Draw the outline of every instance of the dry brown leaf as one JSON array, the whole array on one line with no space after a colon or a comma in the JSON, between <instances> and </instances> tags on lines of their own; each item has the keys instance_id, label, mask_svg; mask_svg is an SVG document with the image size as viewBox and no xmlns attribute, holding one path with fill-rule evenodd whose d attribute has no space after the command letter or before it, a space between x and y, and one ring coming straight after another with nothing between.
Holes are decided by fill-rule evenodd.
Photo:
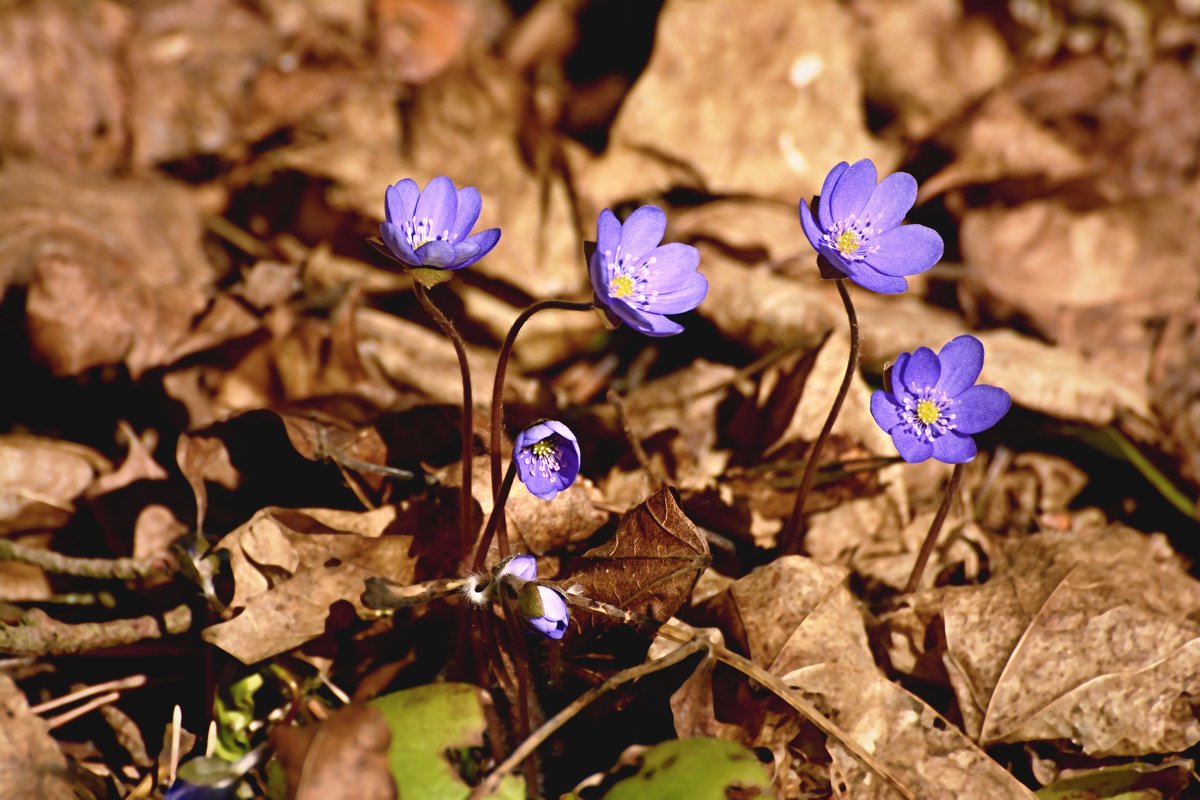
<instances>
[{"instance_id":1,"label":"dry brown leaf","mask_svg":"<svg viewBox=\"0 0 1200 800\"><path fill-rule=\"evenodd\" d=\"M0 10L0 140L0 152L7 156L28 157L64 168L81 167L105 170L121 162L127 143L127 132L123 116L126 106L121 55L132 21L131 10L115 2L96 2L82 5L54 0L7 4ZM0 265L0 294L5 283L5 269Z\"/></svg>"},{"instance_id":2,"label":"dry brown leaf","mask_svg":"<svg viewBox=\"0 0 1200 800\"><path fill-rule=\"evenodd\" d=\"M476 25L480 4L458 0L378 0L373 4L376 26L376 47L381 67L387 78L404 83L422 83L436 77L461 56Z\"/></svg>"},{"instance_id":3,"label":"dry brown leaf","mask_svg":"<svg viewBox=\"0 0 1200 800\"><path fill-rule=\"evenodd\" d=\"M1011 543L994 562L994 575L984 585L937 590L914 597L910 609L896 613L896 630L906 630L919 651L921 630L935 619L944 633L945 650L942 659L956 693L967 732L984 744L1066 738L1091 756L1183 751L1200 740L1200 725L1194 713L1192 699L1200 689L1200 627L1195 620L1200 604L1200 584L1187 575L1164 539L1116 526L1084 532L1044 533Z\"/></svg>"},{"instance_id":4,"label":"dry brown leaf","mask_svg":"<svg viewBox=\"0 0 1200 800\"><path fill-rule=\"evenodd\" d=\"M25 696L6 674L0 672L0 796L14 798L29 798L39 800L73 800L77 796L67 776L67 761L49 732L48 723L31 712Z\"/></svg>"},{"instance_id":5,"label":"dry brown leaf","mask_svg":"<svg viewBox=\"0 0 1200 800\"><path fill-rule=\"evenodd\" d=\"M290 798L294 800L316 800L327 797L354 797L358 800L391 800L397 797L396 784L388 768L388 753L392 735L381 712L371 706L355 703L344 707L319 724L300 727L278 726L272 735L275 751L285 774Z\"/></svg>"},{"instance_id":6,"label":"dry brown leaf","mask_svg":"<svg viewBox=\"0 0 1200 800\"><path fill-rule=\"evenodd\" d=\"M519 371L536 372L568 359L589 348L602 334L603 328L595 313L551 310L534 314L522 328L513 350L507 373L510 377ZM488 291L465 285L460 290L466 315L473 321L484 326L498 342L504 340L512 324L523 309L517 308ZM581 260L578 268L584 268Z\"/></svg>"},{"instance_id":7,"label":"dry brown leaf","mask_svg":"<svg viewBox=\"0 0 1200 800\"><path fill-rule=\"evenodd\" d=\"M112 466L101 454L85 446L57 440L17 434L0 435L0 535L22 530L62 527L74 514L74 501L86 491L96 477L112 472Z\"/></svg>"},{"instance_id":8,"label":"dry brown leaf","mask_svg":"<svg viewBox=\"0 0 1200 800\"><path fill-rule=\"evenodd\" d=\"M625 198L650 196L662 190L662 167L646 169L645 163L666 162L692 174L671 180L719 194L746 194L794 203L801 196L816 193L828 169L851 153L872 158L885 174L895 166L895 150L873 139L866 130L862 92L856 69L860 53L855 21L847 8L831 0L796 5L786 0L761 0L750 5L734 0L668 0L661 11L651 60L625 100L612 129L609 151L579 175L580 186L599 208Z\"/></svg>"},{"instance_id":9,"label":"dry brown leaf","mask_svg":"<svg viewBox=\"0 0 1200 800\"><path fill-rule=\"evenodd\" d=\"M234 489L240 483L241 475L232 465L229 453L222 441L216 437L184 433L176 442L176 460L181 472L192 490L196 501L196 530L203 532L207 509L207 481L216 482L228 489Z\"/></svg>"},{"instance_id":10,"label":"dry brown leaf","mask_svg":"<svg viewBox=\"0 0 1200 800\"><path fill-rule=\"evenodd\" d=\"M216 274L202 253L200 218L187 191L161 180L115 181L100 177L66 176L42 167L10 163L0 173L0 292L11 283L30 283L26 307L31 343L57 374L76 374L94 366L125 363L135 378L151 367L163 365L190 330L193 318L205 307Z\"/></svg>"},{"instance_id":11,"label":"dry brown leaf","mask_svg":"<svg viewBox=\"0 0 1200 800\"><path fill-rule=\"evenodd\" d=\"M47 573L39 567L8 560L0 560L0 602L14 603L45 601L55 594ZM49 533L39 533L27 536L12 536L12 542L22 546L49 549L51 538Z\"/></svg>"},{"instance_id":12,"label":"dry brown leaf","mask_svg":"<svg viewBox=\"0 0 1200 800\"><path fill-rule=\"evenodd\" d=\"M155 461L151 451L157 446L158 436L154 430L148 430L139 435L127 421L121 419L118 423L118 441L123 441L127 447L125 459L115 471L99 477L88 490L89 497L96 497L108 492L113 492L140 480L155 481L165 480L169 477L165 469Z\"/></svg>"},{"instance_id":13,"label":"dry brown leaf","mask_svg":"<svg viewBox=\"0 0 1200 800\"><path fill-rule=\"evenodd\" d=\"M424 551L416 548L436 549L437 527L420 527L417 518L398 507L388 506L362 513L321 509L294 510L265 508L244 524L224 537L215 547L229 550L236 588L229 607L242 610L238 616L203 630L202 638L249 664L301 645L324 633L331 606L338 601L350 602L358 612L365 611L360 600L367 577L385 577L405 585L416 579Z\"/></svg>"}]
</instances>

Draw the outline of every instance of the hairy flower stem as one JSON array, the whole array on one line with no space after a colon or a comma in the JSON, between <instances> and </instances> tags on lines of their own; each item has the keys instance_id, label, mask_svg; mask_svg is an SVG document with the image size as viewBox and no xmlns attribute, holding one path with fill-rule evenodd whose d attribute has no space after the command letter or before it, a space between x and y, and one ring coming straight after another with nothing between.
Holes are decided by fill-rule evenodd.
<instances>
[{"instance_id":1,"label":"hairy flower stem","mask_svg":"<svg viewBox=\"0 0 1200 800\"><path fill-rule=\"evenodd\" d=\"M462 552L467 552L473 538L471 521L472 499L473 421L473 407L471 382L465 344L450 319L434 304L420 281L413 281L413 287L420 304L453 344L458 358L463 386L462 427L462 473L460 499L460 533L462 544Z\"/></svg>"},{"instance_id":2,"label":"hairy flower stem","mask_svg":"<svg viewBox=\"0 0 1200 800\"><path fill-rule=\"evenodd\" d=\"M947 516L962 479L965 467L963 462L955 465L941 503L924 541L903 592L907 594L914 592L918 586L943 524Z\"/></svg>"},{"instance_id":3,"label":"hairy flower stem","mask_svg":"<svg viewBox=\"0 0 1200 800\"><path fill-rule=\"evenodd\" d=\"M503 396L507 367L516 338L524 324L537 312L549 309L591 311L594 303L559 300L543 300L533 304L520 313L512 325L500 350L494 381L491 408L490 435L489 444L492 493L494 504L500 493L501 461L501 431L503 423ZM499 553L502 558L509 554L509 545L504 517L501 513L499 523ZM476 569L481 569L483 565L478 560L480 552L485 554L490 542L490 536L487 543L477 551Z\"/></svg>"},{"instance_id":4,"label":"hairy flower stem","mask_svg":"<svg viewBox=\"0 0 1200 800\"><path fill-rule=\"evenodd\" d=\"M516 460L514 456L499 488L499 492L493 501L493 507L477 545L472 563L472 569L477 572L483 570L487 554L494 536L505 517L504 508L516 475Z\"/></svg>"},{"instance_id":5,"label":"hairy flower stem","mask_svg":"<svg viewBox=\"0 0 1200 800\"><path fill-rule=\"evenodd\" d=\"M803 511L816 471L818 461L849 390L860 356L860 341L857 317L844 278L838 278L836 285L846 311L850 332L850 348L845 374L830 411L807 459L794 506L781 538L781 555L795 554L799 548Z\"/></svg>"}]
</instances>

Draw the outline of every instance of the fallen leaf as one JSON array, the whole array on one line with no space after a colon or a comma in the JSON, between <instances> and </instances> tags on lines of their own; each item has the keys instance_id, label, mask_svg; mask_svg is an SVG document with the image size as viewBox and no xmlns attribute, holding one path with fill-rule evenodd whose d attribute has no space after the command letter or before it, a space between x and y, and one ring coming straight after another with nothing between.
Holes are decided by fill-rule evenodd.
<instances>
[{"instance_id":1,"label":"fallen leaf","mask_svg":"<svg viewBox=\"0 0 1200 800\"><path fill-rule=\"evenodd\" d=\"M272 735L276 756L284 768L290 799L305 800L334 796L352 796L361 800L391 800L397 797L396 781L388 770L388 753L392 738L384 715L371 705L349 704L318 724L298 728L279 726Z\"/></svg>"},{"instance_id":2,"label":"fallen leaf","mask_svg":"<svg viewBox=\"0 0 1200 800\"><path fill-rule=\"evenodd\" d=\"M117 469L110 473L100 476L88 489L88 497L96 497L103 494L116 491L138 481L159 481L168 479L168 474L164 468L155 461L151 452L157 444L158 437L156 431L148 430L139 435L127 421L122 420L118 422L118 441L122 441L128 446L125 458Z\"/></svg>"},{"instance_id":3,"label":"fallen leaf","mask_svg":"<svg viewBox=\"0 0 1200 800\"><path fill-rule=\"evenodd\" d=\"M770 797L770 781L764 767L750 751L736 743L710 738L693 738L666 741L651 747L641 754L637 770L631 775L616 782L603 796L609 800L668 800L685 796L691 800L725 800L731 797Z\"/></svg>"},{"instance_id":4,"label":"fallen leaf","mask_svg":"<svg viewBox=\"0 0 1200 800\"><path fill-rule=\"evenodd\" d=\"M62 527L74 515L76 499L84 494L97 476L111 473L113 467L101 454L83 445L51 439L18 434L0 435L0 535L16 531Z\"/></svg>"},{"instance_id":5,"label":"fallen leaf","mask_svg":"<svg viewBox=\"0 0 1200 800\"><path fill-rule=\"evenodd\" d=\"M0 768L0 796L16 798L36 798L40 800L73 800L77 796L71 783L67 778L68 768L67 760L50 734L47 723L31 712L25 696L7 675L0 673Z\"/></svg>"},{"instance_id":6,"label":"fallen leaf","mask_svg":"<svg viewBox=\"0 0 1200 800\"><path fill-rule=\"evenodd\" d=\"M1067 774L1036 792L1039 800L1151 800L1174 800L1183 796L1183 792L1192 786L1193 761L1189 759L1172 759L1162 764L1133 763L1086 770L1069 770Z\"/></svg>"}]
</instances>

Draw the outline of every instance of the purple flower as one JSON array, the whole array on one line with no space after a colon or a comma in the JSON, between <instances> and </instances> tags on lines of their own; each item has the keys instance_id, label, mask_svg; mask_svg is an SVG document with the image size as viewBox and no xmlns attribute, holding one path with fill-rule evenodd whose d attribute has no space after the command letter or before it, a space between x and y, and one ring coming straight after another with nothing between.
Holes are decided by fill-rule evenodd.
<instances>
[{"instance_id":1,"label":"purple flower","mask_svg":"<svg viewBox=\"0 0 1200 800\"><path fill-rule=\"evenodd\" d=\"M514 456L518 477L532 494L544 500L551 500L560 492L571 486L580 469L580 452L576 438L569 428L555 420L542 420L531 425L518 434L514 443Z\"/></svg>"},{"instance_id":2,"label":"purple flower","mask_svg":"<svg viewBox=\"0 0 1200 800\"><path fill-rule=\"evenodd\" d=\"M410 267L425 267L449 270L457 270L473 264L489 252L500 239L500 230L496 228L485 230L472 236L468 235L479 217L482 202L478 190L470 186L457 190L449 178L440 176L431 180L422 192L414 180L406 179L386 189L386 221L381 224L381 237L395 258Z\"/></svg>"},{"instance_id":3,"label":"purple flower","mask_svg":"<svg viewBox=\"0 0 1200 800\"><path fill-rule=\"evenodd\" d=\"M531 582L522 586L518 598L518 608L526 623L535 630L552 639L561 639L565 633L569 620L569 612L565 598L560 591L542 584Z\"/></svg>"},{"instance_id":4,"label":"purple flower","mask_svg":"<svg viewBox=\"0 0 1200 800\"><path fill-rule=\"evenodd\" d=\"M507 575L511 575L523 581L531 581L537 578L537 565L536 558L531 555L523 554L511 556L501 563L496 573L496 580L500 580Z\"/></svg>"},{"instance_id":5,"label":"purple flower","mask_svg":"<svg viewBox=\"0 0 1200 800\"><path fill-rule=\"evenodd\" d=\"M899 225L916 200L917 182L912 176L903 172L892 174L877 184L876 166L865 158L852 165L843 162L834 167L826 177L820 194L816 221L803 199L799 208L802 227L811 245L833 266L863 288L882 293L898 293L907 290L906 276L929 270L943 255L943 241L936 231L921 225Z\"/></svg>"},{"instance_id":6,"label":"purple flower","mask_svg":"<svg viewBox=\"0 0 1200 800\"><path fill-rule=\"evenodd\" d=\"M615 326L623 321L640 332L657 338L683 332L684 327L662 315L683 313L697 307L707 294L708 282L698 271L699 253L695 247L679 243L659 244L666 229L666 216L662 210L653 206L643 206L632 213L623 225L608 208L599 215L596 247L590 259L589 272L597 307L602 309Z\"/></svg>"},{"instance_id":7,"label":"purple flower","mask_svg":"<svg viewBox=\"0 0 1200 800\"><path fill-rule=\"evenodd\" d=\"M901 457L908 462L922 462L931 456L945 463L960 463L972 460L976 453L976 445L971 435L989 428L1002 418L1011 406L1011 398L1005 390L989 385L974 385L983 366L984 350L982 343L973 336L966 335L950 340L937 355L927 347L899 355L891 369L891 391L875 391L871 399L871 412L876 422L890 434Z\"/></svg>"}]
</instances>

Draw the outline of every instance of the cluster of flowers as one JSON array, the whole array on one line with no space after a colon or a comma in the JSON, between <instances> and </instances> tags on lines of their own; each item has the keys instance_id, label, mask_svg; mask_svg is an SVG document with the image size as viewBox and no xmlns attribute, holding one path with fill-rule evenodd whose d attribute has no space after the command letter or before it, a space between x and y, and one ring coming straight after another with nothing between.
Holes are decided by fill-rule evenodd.
<instances>
[{"instance_id":1,"label":"cluster of flowers","mask_svg":"<svg viewBox=\"0 0 1200 800\"><path fill-rule=\"evenodd\" d=\"M874 163L863 159L853 164L840 163L830 171L812 208L803 200L799 205L800 224L826 276L847 278L865 289L881 293L900 293L908 288L906 277L929 270L943 255L941 236L927 226L900 223L916 201L917 181L907 173L894 173L879 183ZM886 389L873 393L870 411L906 461L919 462L931 457L947 463L964 463L977 454L972 435L993 426L1007 411L1012 401L1002 388L975 384L983 366L984 350L979 340L967 334L945 344L937 354L925 346L898 356L885 378ZM660 244L666 229L666 214L649 204L634 211L622 225L608 208L599 214L596 246L587 265L596 306L615 327L623 323L646 335L659 337L679 334L684 328L666 315L692 311L705 297L709 283L699 271L699 251L682 243ZM481 212L481 194L473 187L456 188L450 178L436 177L422 190L410 178L388 188L381 237L394 258L413 269L453 271L467 267L486 255L500 240L499 228L470 234ZM513 453L518 477L533 495L548 501L573 484L580 467L580 449L575 435L559 420L540 420L517 435ZM496 569L493 585L509 583L517 590L519 611L530 627L553 639L561 638L569 622L566 600L560 591L537 581L534 557L520 554L507 560Z\"/></svg>"}]
</instances>

